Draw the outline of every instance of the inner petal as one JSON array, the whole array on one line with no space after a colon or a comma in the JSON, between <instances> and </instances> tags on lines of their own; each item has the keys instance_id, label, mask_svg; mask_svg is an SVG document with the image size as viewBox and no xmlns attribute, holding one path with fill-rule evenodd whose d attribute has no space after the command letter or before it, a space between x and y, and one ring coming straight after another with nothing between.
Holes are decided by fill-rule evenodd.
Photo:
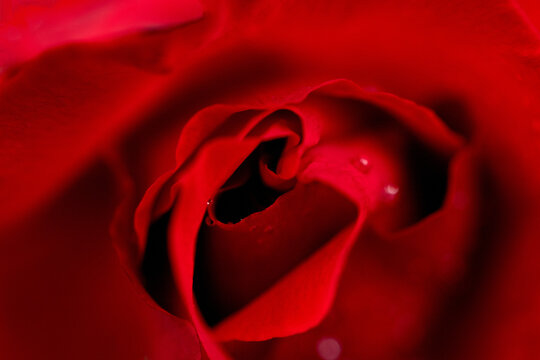
<instances>
[{"instance_id":1,"label":"inner petal","mask_svg":"<svg viewBox=\"0 0 540 360\"><path fill-rule=\"evenodd\" d=\"M210 216L214 219L223 223L236 223L251 214L265 209L269 206L284 192L289 189L277 189L265 185L259 170L259 163L263 158L269 170L275 172L281 154L286 143L284 138L262 143L244 162L222 188L213 201Z\"/></svg>"},{"instance_id":2,"label":"inner petal","mask_svg":"<svg viewBox=\"0 0 540 360\"><path fill-rule=\"evenodd\" d=\"M262 293L295 267L356 218L356 206L346 198L331 187L318 183L298 184L294 189L280 197L275 203L265 210L252 215L235 224L225 224L217 222L214 226L203 223L199 233L195 263L194 292L202 314L210 325L216 324L229 315L238 310Z\"/></svg>"},{"instance_id":3,"label":"inner petal","mask_svg":"<svg viewBox=\"0 0 540 360\"><path fill-rule=\"evenodd\" d=\"M378 167L384 162L395 175L395 183L382 184L382 189L395 200L388 206L380 207L376 213L376 222L381 226L390 230L402 229L423 219L441 208L446 194L449 162L458 149L459 136L450 131L441 121L430 113L418 108L419 114L414 114L418 119L405 121L395 113L391 111L390 104L386 107L365 100L349 97L343 98L315 95L309 98L298 112L305 116L317 117L323 128L323 136L317 148L327 145L350 148L345 155L334 155L329 161L342 161L342 157L349 156L351 160L361 171L370 173L369 177L373 179L373 173L378 171ZM425 134L420 132L415 128L423 124L431 130Z\"/></svg>"}]
</instances>

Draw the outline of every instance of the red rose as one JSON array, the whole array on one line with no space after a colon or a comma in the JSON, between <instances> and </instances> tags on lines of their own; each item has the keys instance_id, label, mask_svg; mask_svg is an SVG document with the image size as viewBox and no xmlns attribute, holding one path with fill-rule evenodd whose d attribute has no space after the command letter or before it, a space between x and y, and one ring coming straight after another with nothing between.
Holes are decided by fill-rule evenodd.
<instances>
[{"instance_id":1,"label":"red rose","mask_svg":"<svg viewBox=\"0 0 540 360\"><path fill-rule=\"evenodd\" d=\"M53 6L43 3L7 6L0 31L1 63L6 69L0 84L0 231L1 243L0 352L4 358L89 359L536 359L540 357L539 227L540 211L540 83L538 63L540 7L531 1L462 2L424 1L363 1L311 2L231 1L134 3L76 2L64 0Z\"/></svg>"}]
</instances>

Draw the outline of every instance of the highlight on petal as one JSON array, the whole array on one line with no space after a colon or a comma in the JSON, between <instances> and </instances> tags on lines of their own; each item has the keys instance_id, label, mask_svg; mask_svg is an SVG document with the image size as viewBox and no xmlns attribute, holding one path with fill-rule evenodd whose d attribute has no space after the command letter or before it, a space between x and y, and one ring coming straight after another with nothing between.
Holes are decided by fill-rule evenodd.
<instances>
[{"instance_id":1,"label":"highlight on petal","mask_svg":"<svg viewBox=\"0 0 540 360\"><path fill-rule=\"evenodd\" d=\"M177 83L173 70L162 71L170 50L166 40L169 34L157 33L151 36L123 37L110 42L77 44L56 48L15 67L0 84L0 166L4 172L1 180L0 200L4 205L0 212L0 226L16 221L56 195L67 183L84 170L92 160L112 151L128 139L133 140L133 132L148 131L148 124L167 126L167 115L155 113L170 92L171 83ZM130 170L142 162L131 148L120 159ZM179 35L174 41L176 47L193 40L184 36L189 26L173 32ZM162 164L146 152L144 162ZM137 148L152 147L148 142L138 141ZM148 138L157 142L165 143L162 135ZM183 67L183 61L174 61L175 67ZM181 128L184 122L176 121L176 128ZM155 179L150 173L150 183ZM146 188L149 184L137 184ZM170 157L174 161L174 152Z\"/></svg>"},{"instance_id":2,"label":"highlight on petal","mask_svg":"<svg viewBox=\"0 0 540 360\"><path fill-rule=\"evenodd\" d=\"M142 0L117 0L113 1L97 0L37 0L33 1L23 0L7 0L7 4L2 4L0 15L0 68L29 58L49 48L76 41L90 41L108 38L142 30L154 30L177 25L200 18L202 14L202 8L199 0L183 0L179 1L169 0L146 1Z\"/></svg>"},{"instance_id":3,"label":"highlight on petal","mask_svg":"<svg viewBox=\"0 0 540 360\"><path fill-rule=\"evenodd\" d=\"M528 25L533 33L540 39L540 7L537 1L531 0L509 0L509 3L514 7L516 11L523 19L526 25Z\"/></svg>"}]
</instances>

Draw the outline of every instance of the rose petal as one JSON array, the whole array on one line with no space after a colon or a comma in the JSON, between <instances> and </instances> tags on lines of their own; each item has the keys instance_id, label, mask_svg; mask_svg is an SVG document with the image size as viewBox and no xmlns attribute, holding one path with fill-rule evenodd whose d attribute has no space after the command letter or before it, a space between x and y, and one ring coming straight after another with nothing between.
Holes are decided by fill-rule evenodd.
<instances>
[{"instance_id":1,"label":"rose petal","mask_svg":"<svg viewBox=\"0 0 540 360\"><path fill-rule=\"evenodd\" d=\"M369 104L377 106L391 114L398 121L403 122L407 129L430 146L433 150L447 154L451 153L463 145L463 139L458 135L447 127L432 111L411 101L400 98L395 95L376 91L368 91L349 81L342 80L327 83L313 93L341 99L347 99L351 98L368 102ZM326 119L321 122L329 122L330 119L335 122L343 121L344 125L349 127L354 126L354 120L347 116L343 119L337 119L327 115L325 111L317 111L310 108L312 116L317 116L322 119ZM334 129L332 132L339 132L342 136L346 135L343 131ZM323 129L322 134L330 132ZM316 105L311 105L318 110Z\"/></svg>"},{"instance_id":2,"label":"rose petal","mask_svg":"<svg viewBox=\"0 0 540 360\"><path fill-rule=\"evenodd\" d=\"M22 66L18 73L0 85L0 125L2 129L0 136L2 183L0 197L4 206L0 217L2 224L7 224L24 215L33 208L54 196L59 189L82 170L95 158L112 146L131 129L137 127L144 119L143 114L162 96L162 92L169 79L143 66L137 66L137 57L131 62L118 59L113 51L102 45L95 48L81 45L56 50ZM119 53L132 51L134 55L149 51L163 51L163 43L160 39L142 50L141 44L131 44L127 41L118 41ZM150 62L152 67L165 61L158 57Z\"/></svg>"},{"instance_id":3,"label":"rose petal","mask_svg":"<svg viewBox=\"0 0 540 360\"><path fill-rule=\"evenodd\" d=\"M198 230L206 210L207 202L217 190L227 179L241 163L258 145L259 141L254 139L239 142L235 139L225 139L215 140L206 145L197 155L197 160L191 165L190 176L182 176L176 185L178 189L178 198L171 219L170 241L169 246L171 261L174 265L172 270L188 311L197 329L205 350L212 356L219 358L223 356L210 336L202 319L196 308L192 293L195 247ZM210 177L204 174L213 174Z\"/></svg>"},{"instance_id":4,"label":"rose petal","mask_svg":"<svg viewBox=\"0 0 540 360\"><path fill-rule=\"evenodd\" d=\"M108 231L118 195L114 178L106 165L100 164L94 166L62 194L55 203L43 209L33 220L2 230L0 246L0 286L2 293L0 300L0 344L2 355L11 358L45 358L108 359L133 358L188 359L200 359L200 346L195 330L189 322L168 315L163 310L151 307L135 289L118 262Z\"/></svg>"},{"instance_id":5,"label":"rose petal","mask_svg":"<svg viewBox=\"0 0 540 360\"><path fill-rule=\"evenodd\" d=\"M528 25L531 31L540 39L539 24L540 26L540 8L537 2L532 0L510 0L510 4L514 7L517 13L522 17L524 22Z\"/></svg>"},{"instance_id":6,"label":"rose petal","mask_svg":"<svg viewBox=\"0 0 540 360\"><path fill-rule=\"evenodd\" d=\"M52 47L75 41L94 41L143 30L154 30L169 26L177 25L200 18L202 14L201 4L195 0L177 2L166 0L152 2L123 0L112 2L96 0L85 0L81 1L65 0L14 1L8 0L8 4L4 6L0 21L0 68L32 57Z\"/></svg>"},{"instance_id":7,"label":"rose petal","mask_svg":"<svg viewBox=\"0 0 540 360\"><path fill-rule=\"evenodd\" d=\"M340 233L319 251L295 269L273 287L240 311L231 316L217 326L215 334L219 340L224 341L234 339L248 341L257 341L300 333L318 324L331 306L340 273L341 268L350 247L352 236L360 225L358 223L353 227L349 228Z\"/></svg>"},{"instance_id":8,"label":"rose petal","mask_svg":"<svg viewBox=\"0 0 540 360\"><path fill-rule=\"evenodd\" d=\"M438 301L452 291L464 274L464 265L471 251L471 241L477 234L476 220L477 186L475 173L471 170L476 168L477 157L468 152L458 154L452 163L449 182L449 189L444 207L421 222L400 232L381 235L374 233L372 229L361 233L350 254L338 286L336 298L330 311L321 323L305 333L258 343L231 342L226 346L236 355L248 350L254 353L253 359L312 358L317 357L317 344L325 338L333 339L340 345L340 358L395 358L401 356L413 356L416 351L424 351L424 336L430 337L429 327L441 308ZM261 356L256 349L264 349Z\"/></svg>"},{"instance_id":9,"label":"rose petal","mask_svg":"<svg viewBox=\"0 0 540 360\"><path fill-rule=\"evenodd\" d=\"M263 211L255 213L235 224L223 224L217 221L214 226L204 226L198 238L198 244L195 279L195 290L200 306L211 313L214 317L226 315L248 303L269 288L281 278L325 244L346 226L356 219L356 209L346 198L326 186L317 183L300 185L278 198L275 203ZM295 296L284 296L279 303L296 303ZM259 328L264 328L259 315L249 320ZM273 317L282 316L287 319L286 314L273 311ZM258 309L256 313L263 315L269 312ZM252 328L251 333L260 331Z\"/></svg>"}]
</instances>

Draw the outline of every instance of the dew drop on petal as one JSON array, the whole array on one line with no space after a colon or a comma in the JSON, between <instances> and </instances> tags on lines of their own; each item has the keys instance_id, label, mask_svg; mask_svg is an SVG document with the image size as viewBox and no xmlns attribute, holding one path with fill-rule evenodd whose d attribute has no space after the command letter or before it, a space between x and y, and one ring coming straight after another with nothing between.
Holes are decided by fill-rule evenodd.
<instances>
[{"instance_id":1,"label":"dew drop on petal","mask_svg":"<svg viewBox=\"0 0 540 360\"><path fill-rule=\"evenodd\" d=\"M269 225L265 227L264 230L265 233L272 233L274 229L273 226Z\"/></svg>"},{"instance_id":2,"label":"dew drop on petal","mask_svg":"<svg viewBox=\"0 0 540 360\"><path fill-rule=\"evenodd\" d=\"M399 192L399 187L389 184L384 187L384 193L386 197L387 200L391 200L395 198Z\"/></svg>"},{"instance_id":3,"label":"dew drop on petal","mask_svg":"<svg viewBox=\"0 0 540 360\"><path fill-rule=\"evenodd\" d=\"M256 225L252 225L249 229L249 231L253 232L254 231L258 228L257 227Z\"/></svg>"},{"instance_id":4,"label":"dew drop on petal","mask_svg":"<svg viewBox=\"0 0 540 360\"><path fill-rule=\"evenodd\" d=\"M319 340L317 344L317 352L321 359L326 360L334 360L338 359L341 353L341 346L337 340L330 337L326 337Z\"/></svg>"},{"instance_id":5,"label":"dew drop on petal","mask_svg":"<svg viewBox=\"0 0 540 360\"><path fill-rule=\"evenodd\" d=\"M366 158L362 157L357 157L351 160L351 164L358 170L363 173L367 173L370 171L371 167L371 163Z\"/></svg>"}]
</instances>

